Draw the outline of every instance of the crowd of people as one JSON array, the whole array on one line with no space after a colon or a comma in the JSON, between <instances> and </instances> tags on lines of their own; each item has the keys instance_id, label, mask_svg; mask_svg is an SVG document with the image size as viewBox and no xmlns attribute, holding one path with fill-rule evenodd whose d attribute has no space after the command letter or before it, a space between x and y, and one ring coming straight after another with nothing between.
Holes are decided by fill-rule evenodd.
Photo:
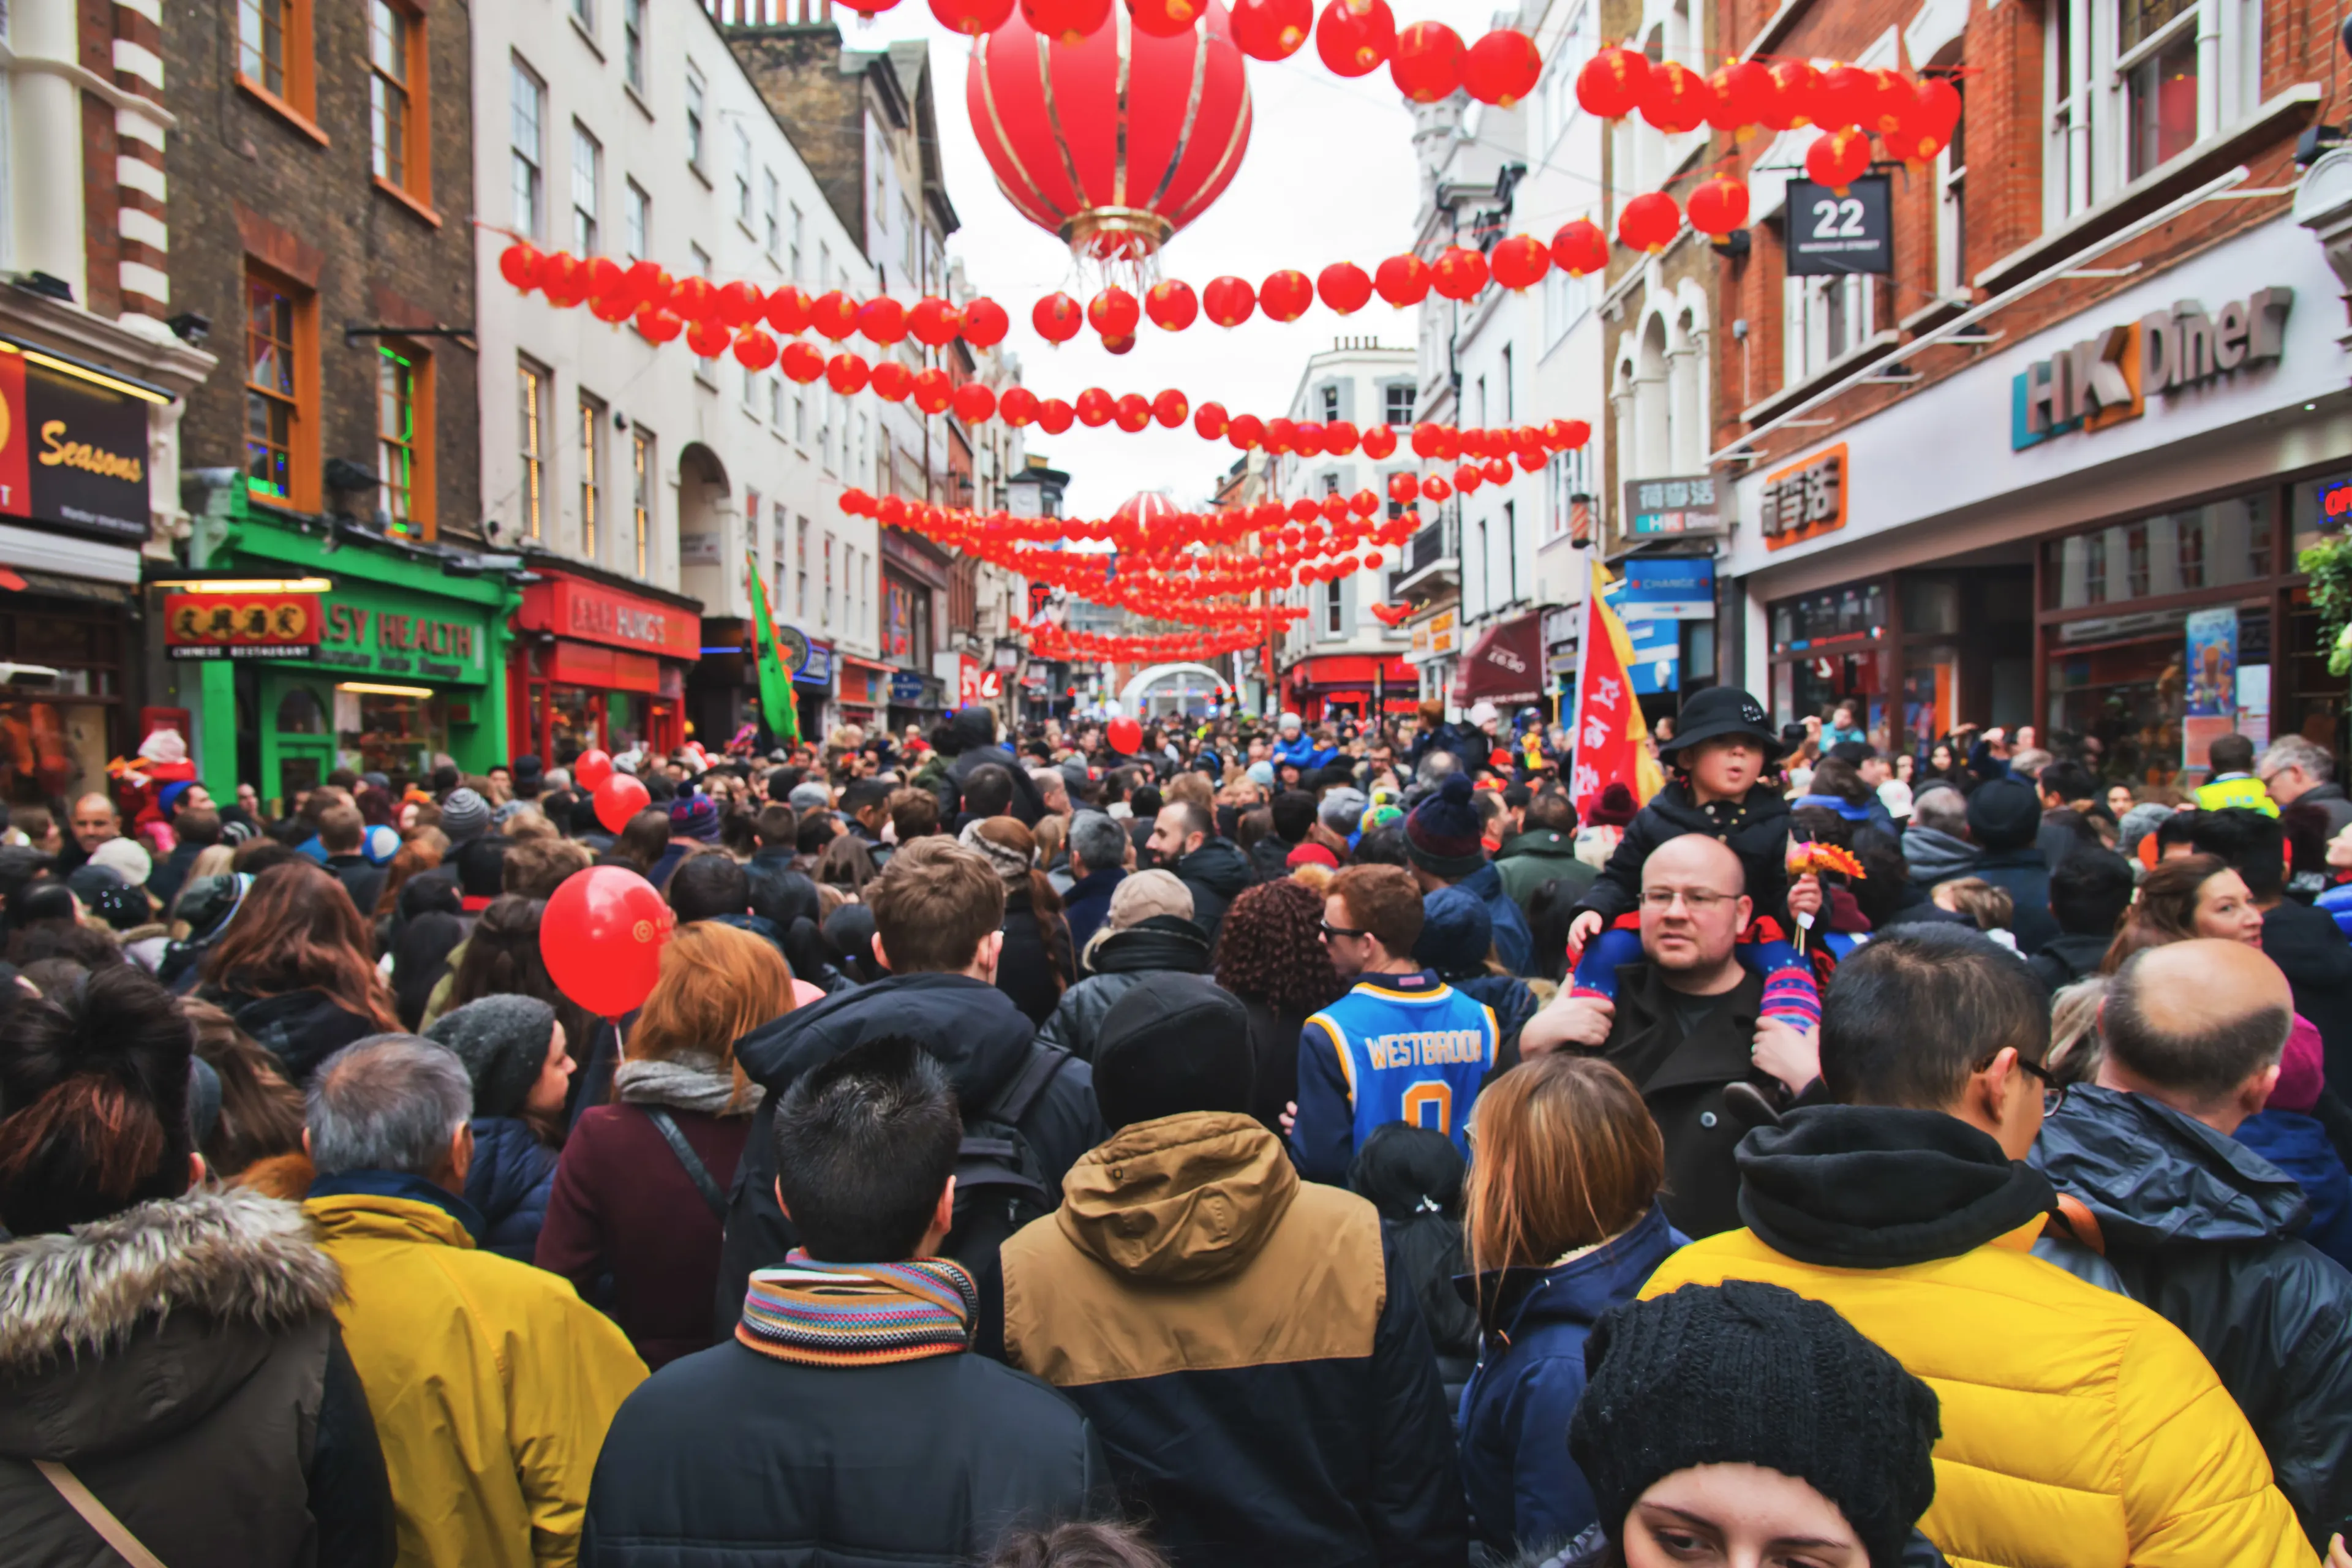
<instances>
[{"instance_id":1,"label":"crowd of people","mask_svg":"<svg viewBox=\"0 0 2352 1568\"><path fill-rule=\"evenodd\" d=\"M340 772L280 801L192 782L13 812L0 847L0 1562L28 1564L999 1565L1003 1568L1893 1568L2352 1563L2352 807L2316 743L2222 737L2194 794L2108 779L2091 743L1973 729L1888 756L1841 710L1783 730L1745 691L1709 689L1657 728L1664 789L1570 798L1558 730L1482 705L1370 725L1213 717L1122 729L959 711L929 734L842 731L763 755L628 757L652 803L612 831L568 771L526 755L480 776ZM675 920L642 1003L605 1018L563 993L542 951L551 899L594 866L641 874Z\"/></svg>"}]
</instances>

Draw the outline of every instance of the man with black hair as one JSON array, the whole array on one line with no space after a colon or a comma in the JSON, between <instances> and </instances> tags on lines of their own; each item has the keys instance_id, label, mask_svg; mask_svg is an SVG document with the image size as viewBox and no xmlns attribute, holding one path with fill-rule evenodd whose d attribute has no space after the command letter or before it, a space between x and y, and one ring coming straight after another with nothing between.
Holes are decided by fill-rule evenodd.
<instances>
[{"instance_id":1,"label":"man with black hair","mask_svg":"<svg viewBox=\"0 0 2352 1568\"><path fill-rule=\"evenodd\" d=\"M1966 816L1969 838L1981 851L1966 873L2010 892L2013 903L2012 931L2019 951L2030 957L2060 932L2049 908L2049 864L2038 846L2042 819L2035 787L2018 778L1986 779L1968 798Z\"/></svg>"},{"instance_id":2,"label":"man with black hair","mask_svg":"<svg viewBox=\"0 0 2352 1568\"><path fill-rule=\"evenodd\" d=\"M1315 795L1305 790L1286 790L1276 795L1270 805L1273 832L1250 846L1248 856L1256 881L1274 881L1288 875L1287 856L1306 840L1316 822L1318 803Z\"/></svg>"},{"instance_id":3,"label":"man with black hair","mask_svg":"<svg viewBox=\"0 0 2352 1568\"><path fill-rule=\"evenodd\" d=\"M958 832L971 822L1011 814L1015 787L1013 769L991 763L971 770L963 783L961 797L963 809L956 823Z\"/></svg>"},{"instance_id":4,"label":"man with black hair","mask_svg":"<svg viewBox=\"0 0 2352 1568\"><path fill-rule=\"evenodd\" d=\"M325 868L344 889L362 919L373 921L386 874L385 868L372 863L362 851L367 828L360 812L352 805L338 803L321 811L317 821Z\"/></svg>"},{"instance_id":5,"label":"man with black hair","mask_svg":"<svg viewBox=\"0 0 2352 1568\"><path fill-rule=\"evenodd\" d=\"M1016 767L1012 752L998 743L996 717L991 710L976 703L959 711L946 728L940 749L950 760L939 784L942 818L961 825L967 818L997 815L1003 807L983 812L962 796L972 773L984 767L994 766L1004 769L1012 787L1010 813L1033 829L1045 814L1045 805L1024 767Z\"/></svg>"},{"instance_id":6,"label":"man with black hair","mask_svg":"<svg viewBox=\"0 0 2352 1568\"><path fill-rule=\"evenodd\" d=\"M2352 1274L2297 1237L2309 1210L2297 1183L2232 1136L2270 1098L2293 1020L2293 996L2284 976L2260 951L2235 942L2197 938L2137 952L2109 982L2101 1018L2102 1050L2095 1084L2075 1086L2044 1124L2031 1161L2091 1216L2077 1235L2096 1246L2133 1297L2163 1315L2199 1346L2261 1439L2276 1478L2315 1545L2352 1510Z\"/></svg>"},{"instance_id":7,"label":"man with black hair","mask_svg":"<svg viewBox=\"0 0 2352 1568\"><path fill-rule=\"evenodd\" d=\"M852 780L841 792L838 809L852 831L866 847L877 868L886 862L892 847L882 839L882 831L890 820L887 804L892 787L877 778L867 777Z\"/></svg>"},{"instance_id":8,"label":"man with black hair","mask_svg":"<svg viewBox=\"0 0 2352 1568\"><path fill-rule=\"evenodd\" d=\"M985 1559L1010 1527L1095 1516L1108 1500L1103 1454L1087 1418L1071 1400L1032 1376L969 1352L979 1299L973 1274L938 1251L953 1221L961 1127L956 1097L926 1045L904 1035L877 1035L803 1073L781 1097L768 1127L774 1200L797 1228L801 1245L751 1277L731 1334L720 1344L670 1363L622 1404L594 1468L580 1554L581 1568L638 1568L706 1561L721 1542L729 1563L782 1567L812 1562L964 1564Z\"/></svg>"},{"instance_id":9,"label":"man with black hair","mask_svg":"<svg viewBox=\"0 0 2352 1568\"><path fill-rule=\"evenodd\" d=\"M2250 807L2189 814L2187 826L2194 851L2217 856L2240 874L2263 920L2262 952L2284 973L2294 992L2294 1010L2319 1029L2326 1052L2326 1077L2333 1094L2352 1084L2352 947L2328 913L2284 897L2284 836L2277 817Z\"/></svg>"},{"instance_id":10,"label":"man with black hair","mask_svg":"<svg viewBox=\"0 0 2352 1568\"><path fill-rule=\"evenodd\" d=\"M1820 1040L1822 1080L1838 1103L1803 1108L1748 1135L1739 1147L1741 1229L1698 1241L1666 1258L1640 1292L1648 1300L1690 1284L1756 1279L1825 1302L1934 1388L1942 1405L1936 1497L1918 1527L1950 1560L2032 1568L2126 1563L2144 1568L2311 1564L2313 1554L2250 1426L2202 1354L2175 1326L2127 1297L2087 1283L2029 1251L2057 1201L2049 1179L2023 1163L2044 1122L2049 1016L2046 996L2011 953L1977 931L1930 925L1876 939L1844 960L1825 994Z\"/></svg>"},{"instance_id":11,"label":"man with black hair","mask_svg":"<svg viewBox=\"0 0 2352 1568\"><path fill-rule=\"evenodd\" d=\"M2252 809L2275 817L2278 809L2261 779L2252 773L2255 758L2253 743L2246 736L2233 732L2217 738L2207 748L2210 777L2194 791L2199 808L2210 813L2233 808Z\"/></svg>"},{"instance_id":12,"label":"man with black hair","mask_svg":"<svg viewBox=\"0 0 2352 1568\"><path fill-rule=\"evenodd\" d=\"M2029 962L2029 968L2051 993L2096 973L2134 895L2136 883L2132 864L2118 854L2084 846L2067 858L2050 876L2049 909L2061 934L2046 942Z\"/></svg>"},{"instance_id":13,"label":"man with black hair","mask_svg":"<svg viewBox=\"0 0 2352 1568\"><path fill-rule=\"evenodd\" d=\"M1576 903L1596 878L1596 869L1575 858L1574 842L1579 823L1574 805L1566 793L1553 787L1533 795L1524 805L1519 830L1503 840L1493 861L1506 892L1525 910L1537 891L1547 882L1558 882L1570 903Z\"/></svg>"},{"instance_id":14,"label":"man with black hair","mask_svg":"<svg viewBox=\"0 0 2352 1568\"><path fill-rule=\"evenodd\" d=\"M732 916L730 924L751 917L751 884L746 868L727 854L695 855L681 863L668 881L665 895L680 924Z\"/></svg>"},{"instance_id":15,"label":"man with black hair","mask_svg":"<svg viewBox=\"0 0 2352 1568\"><path fill-rule=\"evenodd\" d=\"M2082 841L2075 830L2062 820L2052 819L2060 811L2087 812L2099 805L2100 781L2085 767L2077 762L2061 761L2045 765L2036 776L2037 795L2043 811L2043 825L2037 837L2036 847L2042 852L2047 868L2053 874Z\"/></svg>"}]
</instances>

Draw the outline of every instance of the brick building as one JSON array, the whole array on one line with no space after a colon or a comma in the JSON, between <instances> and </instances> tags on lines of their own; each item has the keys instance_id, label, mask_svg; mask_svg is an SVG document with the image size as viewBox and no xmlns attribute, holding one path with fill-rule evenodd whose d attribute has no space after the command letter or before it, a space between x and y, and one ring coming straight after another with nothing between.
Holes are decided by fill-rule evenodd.
<instances>
[{"instance_id":1,"label":"brick building","mask_svg":"<svg viewBox=\"0 0 2352 1568\"><path fill-rule=\"evenodd\" d=\"M1707 459L1735 524L1723 564L1729 663L1783 722L1846 701L1882 744L1916 744L1969 720L2095 738L2112 773L2147 782L2203 768L2206 741L2231 729L2336 740L2342 682L2326 678L2295 556L2352 472L2352 418L2330 253L2310 231L2345 204L2320 188L2334 162L2304 177L2295 151L2343 65L2333 33L2283 12L2198 0L1987 5L1979 0L1817 4L1715 0L1710 54L1954 71L1967 103L1959 134L1932 165L1884 167L1892 264L1874 275L1790 277L1790 246L1876 197L1860 184L1842 196L1801 182L1811 128L1709 149L1749 178L1752 200L1747 254L1717 260Z\"/></svg>"}]
</instances>

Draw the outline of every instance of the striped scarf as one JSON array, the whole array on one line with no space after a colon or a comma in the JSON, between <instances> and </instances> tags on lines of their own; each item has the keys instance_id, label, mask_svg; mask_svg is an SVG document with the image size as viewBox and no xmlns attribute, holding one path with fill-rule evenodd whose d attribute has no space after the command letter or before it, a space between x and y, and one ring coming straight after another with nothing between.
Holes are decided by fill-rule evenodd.
<instances>
[{"instance_id":1,"label":"striped scarf","mask_svg":"<svg viewBox=\"0 0 2352 1568\"><path fill-rule=\"evenodd\" d=\"M782 1268L753 1272L736 1339L761 1353L803 1364L839 1366L877 1365L960 1352L969 1349L969 1326L978 1305L975 1281L961 1265L941 1258L900 1263L845 1265L816 1262L796 1248Z\"/></svg>"}]
</instances>

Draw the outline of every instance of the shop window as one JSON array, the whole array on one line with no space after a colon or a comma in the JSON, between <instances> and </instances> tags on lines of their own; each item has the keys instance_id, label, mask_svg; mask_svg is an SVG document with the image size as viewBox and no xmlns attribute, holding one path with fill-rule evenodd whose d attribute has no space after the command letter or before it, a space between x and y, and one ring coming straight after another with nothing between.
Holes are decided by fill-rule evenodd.
<instances>
[{"instance_id":1,"label":"shop window","mask_svg":"<svg viewBox=\"0 0 2352 1568\"><path fill-rule=\"evenodd\" d=\"M275 713L275 729L280 734L323 735L328 732L327 715L316 694L305 686L290 686L281 696Z\"/></svg>"},{"instance_id":2,"label":"shop window","mask_svg":"<svg viewBox=\"0 0 2352 1568\"><path fill-rule=\"evenodd\" d=\"M2123 523L2049 542L2043 547L2044 608L2053 610L2077 610L2248 583L2270 574L2272 553L2271 501L2265 491Z\"/></svg>"},{"instance_id":3,"label":"shop window","mask_svg":"<svg viewBox=\"0 0 2352 1568\"><path fill-rule=\"evenodd\" d=\"M519 58L510 61L510 170L511 221L514 227L534 242L545 239L543 195L545 89L542 79Z\"/></svg>"},{"instance_id":4,"label":"shop window","mask_svg":"<svg viewBox=\"0 0 2352 1568\"><path fill-rule=\"evenodd\" d=\"M579 427L582 472L580 486L581 553L591 561L598 560L605 452L605 429L604 405L583 393L579 403Z\"/></svg>"},{"instance_id":5,"label":"shop window","mask_svg":"<svg viewBox=\"0 0 2352 1568\"><path fill-rule=\"evenodd\" d=\"M652 531L656 466L653 436L639 426L632 431L632 532L635 574L641 580L648 574L649 544Z\"/></svg>"},{"instance_id":6,"label":"shop window","mask_svg":"<svg viewBox=\"0 0 2352 1568\"><path fill-rule=\"evenodd\" d=\"M572 216L571 238L573 254L583 258L600 254L600 202L602 152L598 140L575 120L573 130L571 187Z\"/></svg>"},{"instance_id":7,"label":"shop window","mask_svg":"<svg viewBox=\"0 0 2352 1568\"><path fill-rule=\"evenodd\" d=\"M315 443L316 377L312 296L275 275L249 267L247 278L247 482L252 495L300 507L313 504L315 485L310 453Z\"/></svg>"},{"instance_id":8,"label":"shop window","mask_svg":"<svg viewBox=\"0 0 2352 1568\"><path fill-rule=\"evenodd\" d=\"M434 537L433 402L432 359L407 343L394 342L378 347L377 376L379 504L393 532L427 542Z\"/></svg>"},{"instance_id":9,"label":"shop window","mask_svg":"<svg viewBox=\"0 0 2352 1568\"><path fill-rule=\"evenodd\" d=\"M312 66L311 16L312 0L237 0L237 73L240 84L307 118L315 112Z\"/></svg>"},{"instance_id":10,"label":"shop window","mask_svg":"<svg viewBox=\"0 0 2352 1568\"><path fill-rule=\"evenodd\" d=\"M430 201L429 135L423 132L428 68L425 18L400 0L369 0L370 44L369 51L372 171L376 179L424 204Z\"/></svg>"},{"instance_id":11,"label":"shop window","mask_svg":"<svg viewBox=\"0 0 2352 1568\"><path fill-rule=\"evenodd\" d=\"M428 777L433 754L448 750L448 724L444 699L423 689L406 693L357 692L340 689L335 692L336 743L339 765L360 772L379 771L394 777L414 780Z\"/></svg>"},{"instance_id":12,"label":"shop window","mask_svg":"<svg viewBox=\"0 0 2352 1568\"><path fill-rule=\"evenodd\" d=\"M518 358L520 492L525 534L534 542L543 538L551 372L525 358Z\"/></svg>"},{"instance_id":13,"label":"shop window","mask_svg":"<svg viewBox=\"0 0 2352 1568\"><path fill-rule=\"evenodd\" d=\"M0 801L61 806L81 793L106 787L106 762L128 748L119 732L123 723L123 620L117 605L60 605L52 611L25 605L0 618L0 658L56 668L58 677L36 698L19 689L0 702Z\"/></svg>"}]
</instances>

